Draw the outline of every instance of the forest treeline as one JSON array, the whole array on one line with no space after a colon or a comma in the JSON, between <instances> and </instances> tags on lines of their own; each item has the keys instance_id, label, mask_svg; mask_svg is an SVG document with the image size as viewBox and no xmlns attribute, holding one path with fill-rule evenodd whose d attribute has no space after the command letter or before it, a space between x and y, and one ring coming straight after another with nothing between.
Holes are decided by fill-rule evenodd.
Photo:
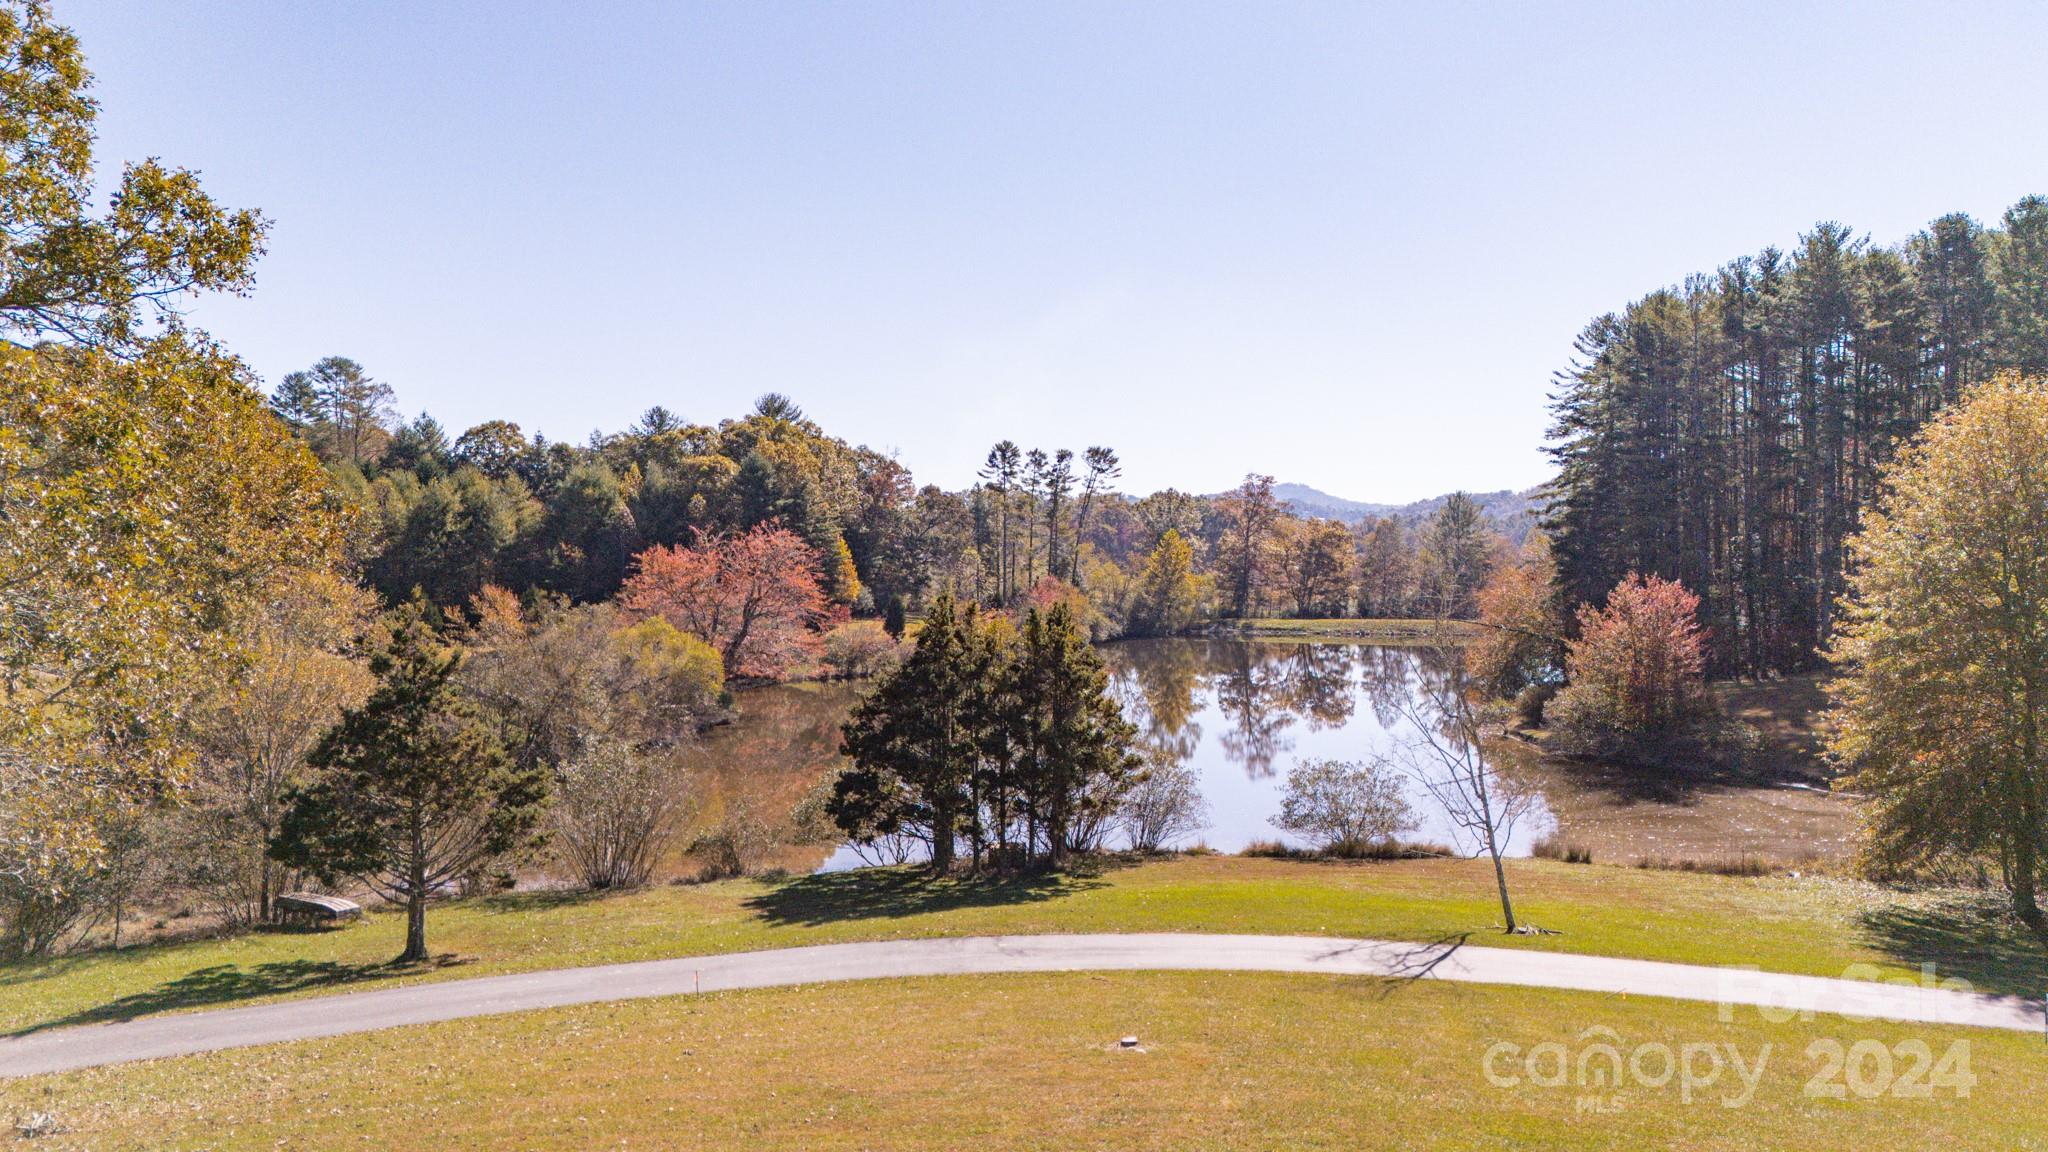
<instances>
[{"instance_id":1,"label":"forest treeline","mask_svg":"<svg viewBox=\"0 0 2048 1152\"><path fill-rule=\"evenodd\" d=\"M1839 223L1820 223L1788 251L1772 247L1657 291L1592 322L1577 340L1575 362L1557 378L1551 450L1559 466L1549 518L1563 604L1597 603L1631 571L1677 580L1700 596L1712 674L1747 676L1817 664L1847 582L1846 547L1877 491L1881 470L1930 417L2003 369L2036 375L2048 369L2048 199L2032 195L2012 206L1992 228L1959 213L1943 216L1898 246L1876 246Z\"/></svg>"},{"instance_id":2,"label":"forest treeline","mask_svg":"<svg viewBox=\"0 0 2048 1152\"><path fill-rule=\"evenodd\" d=\"M1506 547L1476 504L1460 496L1422 523L1389 516L1353 524L1294 515L1261 475L1218 497L1167 490L1136 499L1115 489L1121 465L1110 447L1046 451L999 442L977 484L964 492L919 484L897 459L831 435L785 395L767 394L747 414L706 425L651 407L631 428L576 444L526 435L516 423L496 419L453 435L429 416L400 420L394 390L348 358L333 357L286 377L271 395L272 408L317 454L355 514L350 539L354 566L389 605L421 598L445 613L469 613L487 587L581 603L612 601L648 566L673 568L680 554L732 552L736 540L771 531L785 533L777 564L810 571L819 599L795 590L787 601L814 627L851 616L915 618L940 595L1000 609L1068 600L1097 636L1178 631L1211 616L1402 616L1448 609L1467 616L1494 554ZM772 662L785 672L802 660Z\"/></svg>"}]
</instances>

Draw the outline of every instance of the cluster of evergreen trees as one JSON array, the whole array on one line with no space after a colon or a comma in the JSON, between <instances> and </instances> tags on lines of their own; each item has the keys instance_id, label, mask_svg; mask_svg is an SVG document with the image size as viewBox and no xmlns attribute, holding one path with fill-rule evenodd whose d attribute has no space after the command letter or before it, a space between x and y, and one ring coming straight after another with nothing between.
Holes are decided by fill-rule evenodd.
<instances>
[{"instance_id":1,"label":"cluster of evergreen trees","mask_svg":"<svg viewBox=\"0 0 2048 1152\"><path fill-rule=\"evenodd\" d=\"M1577 362L1559 377L1551 450L1559 465L1549 522L1565 606L1599 601L1630 571L1676 579L1700 595L1713 674L1754 674L1809 666L1831 630L1835 603L1845 587L1845 545L1873 498L1881 468L1932 414L2002 369L2048 371L2048 198L2022 199L1990 230L1962 214L1944 216L1899 247L1875 247L1837 223L1819 224L1790 252L1771 248L1637 301L1590 324L1576 343Z\"/></svg>"},{"instance_id":2,"label":"cluster of evergreen trees","mask_svg":"<svg viewBox=\"0 0 2048 1152\"><path fill-rule=\"evenodd\" d=\"M862 701L844 727L845 750L853 765L838 777L825 811L857 843L902 836L923 842L935 870L949 869L963 843L977 866L992 861L1008 866L1060 865L1068 854L1097 847L1143 763L1132 749L1137 732L1108 693L1108 674L1069 604L1028 610L1020 627L942 596L934 603L902 664Z\"/></svg>"}]
</instances>

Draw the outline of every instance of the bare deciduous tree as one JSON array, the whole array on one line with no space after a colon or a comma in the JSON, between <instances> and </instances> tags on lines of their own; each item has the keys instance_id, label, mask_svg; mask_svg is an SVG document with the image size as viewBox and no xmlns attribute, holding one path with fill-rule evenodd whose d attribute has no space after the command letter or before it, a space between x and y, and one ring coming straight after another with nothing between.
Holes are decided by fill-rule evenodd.
<instances>
[{"instance_id":1,"label":"bare deciduous tree","mask_svg":"<svg viewBox=\"0 0 2048 1152\"><path fill-rule=\"evenodd\" d=\"M1521 932L1511 900L1503 859L1517 823L1535 807L1540 796L1499 772L1487 750L1488 740L1499 735L1505 717L1504 708L1482 703L1483 694L1466 670L1463 650L1446 633L1443 664L1435 669L1419 664L1417 690L1399 706L1416 735L1399 750L1408 772L1429 792L1476 855L1485 854L1492 862L1507 932Z\"/></svg>"}]
</instances>

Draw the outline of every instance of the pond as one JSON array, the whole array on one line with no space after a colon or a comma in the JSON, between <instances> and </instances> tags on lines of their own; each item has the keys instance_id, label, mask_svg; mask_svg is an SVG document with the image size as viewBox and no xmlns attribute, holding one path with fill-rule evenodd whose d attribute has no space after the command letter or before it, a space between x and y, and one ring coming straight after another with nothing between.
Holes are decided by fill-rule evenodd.
<instances>
[{"instance_id":1,"label":"pond","mask_svg":"<svg viewBox=\"0 0 2048 1152\"><path fill-rule=\"evenodd\" d=\"M1480 845L1463 836L1423 780L1442 777L1442 767L1421 744L1418 724L1434 721L1421 687L1424 677L1440 674L1450 655L1428 647L1222 639L1147 639L1122 642L1104 647L1113 689L1149 752L1194 769L1210 808L1209 827L1173 847L1199 843L1231 853L1263 840L1303 847L1302 841L1275 826L1290 769L1305 760L1385 761L1401 781L1417 826L1403 838L1476 852ZM1525 855L1556 826L1539 794L1510 831L1508 854ZM1532 756L1518 745L1504 744L1488 750L1503 772L1520 776Z\"/></svg>"},{"instance_id":2,"label":"pond","mask_svg":"<svg viewBox=\"0 0 2048 1152\"><path fill-rule=\"evenodd\" d=\"M1207 827L1166 845L1185 848L1197 843L1232 853L1260 841L1302 846L1304 842L1274 826L1290 769L1303 759L1359 760L1382 758L1396 763L1417 824L1404 838L1476 851L1478 845L1461 836L1444 809L1406 765L1430 769L1428 758L1403 755L1416 744L1416 721L1427 713L1419 696L1420 679L1446 656L1435 649L1349 644L1171 638L1123 641L1101 648L1111 674L1111 691L1138 729L1140 742L1153 756L1193 768L1210 811ZM1555 825L1539 796L1514 827L1508 845L1510 854L1523 855ZM866 859L846 846L825 861L826 870L860 866ZM1493 753L1518 762L1530 757L1510 744Z\"/></svg>"},{"instance_id":3,"label":"pond","mask_svg":"<svg viewBox=\"0 0 2048 1152\"><path fill-rule=\"evenodd\" d=\"M1449 655L1433 648L1321 642L1174 638L1124 641L1102 646L1114 692L1147 748L1194 769L1210 809L1209 827L1183 840L1232 853L1258 841L1299 842L1272 825L1289 772L1301 760L1388 758L1401 766L1418 760L1403 751L1416 737L1420 684ZM1511 854L1524 855L1546 836L1592 849L1602 861L1632 863L1644 858L1724 860L1754 855L1783 863L1845 852L1853 814L1840 798L1754 780L1629 770L1543 758L1523 742L1496 741L1489 753L1505 775L1537 797L1508 842ZM768 808L787 805L836 766L837 729L861 688L844 684L778 686L742 693L740 720L707 738L701 762L722 793L750 793ZM1419 824L1407 837L1473 851L1423 784L1403 772L1404 788ZM793 869L858 867L861 856L844 846L836 851L790 849L778 862Z\"/></svg>"}]
</instances>

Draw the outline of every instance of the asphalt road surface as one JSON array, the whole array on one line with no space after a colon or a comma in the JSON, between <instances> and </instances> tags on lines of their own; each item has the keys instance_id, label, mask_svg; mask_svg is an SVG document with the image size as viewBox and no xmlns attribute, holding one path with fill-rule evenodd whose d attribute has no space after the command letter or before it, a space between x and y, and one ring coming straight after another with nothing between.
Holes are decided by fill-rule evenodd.
<instances>
[{"instance_id":1,"label":"asphalt road surface","mask_svg":"<svg viewBox=\"0 0 2048 1152\"><path fill-rule=\"evenodd\" d=\"M50 1030L0 1039L0 1076L19 1077L116 1063L323 1037L461 1018L604 1001L864 979L998 973L1133 970L1265 971L1461 981L1715 1002L1729 1012L1761 1010L1782 1021L1792 1012L2044 1032L2043 1003L1963 990L1460 944L1420 944L1317 937L1181 934L1096 934L945 938L836 944L455 980Z\"/></svg>"}]
</instances>

